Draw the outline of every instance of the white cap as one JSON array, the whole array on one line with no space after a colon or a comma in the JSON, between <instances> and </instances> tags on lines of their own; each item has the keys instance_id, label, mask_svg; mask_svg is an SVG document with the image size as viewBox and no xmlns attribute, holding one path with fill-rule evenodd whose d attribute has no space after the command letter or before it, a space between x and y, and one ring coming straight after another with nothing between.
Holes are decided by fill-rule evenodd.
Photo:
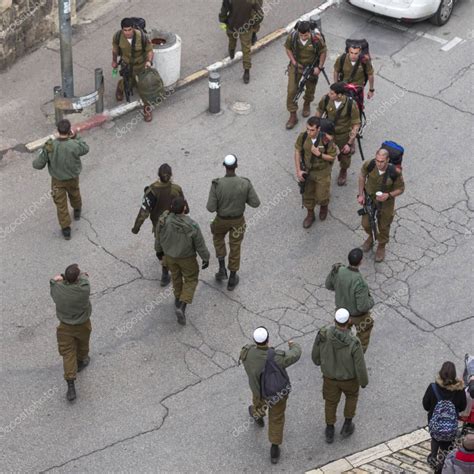
<instances>
[{"instance_id":1,"label":"white cap","mask_svg":"<svg viewBox=\"0 0 474 474\"><path fill-rule=\"evenodd\" d=\"M335 314L335 320L340 324L346 324L349 319L350 315L347 309L343 308L341 308L337 310Z\"/></svg>"},{"instance_id":2,"label":"white cap","mask_svg":"<svg viewBox=\"0 0 474 474\"><path fill-rule=\"evenodd\" d=\"M260 344L266 341L268 337L268 331L263 327L259 327L254 331L253 336L253 338L255 342Z\"/></svg>"},{"instance_id":3,"label":"white cap","mask_svg":"<svg viewBox=\"0 0 474 474\"><path fill-rule=\"evenodd\" d=\"M230 154L225 156L223 164L225 165L223 166L227 166L231 167L235 165L237 161L237 159L235 155Z\"/></svg>"}]
</instances>

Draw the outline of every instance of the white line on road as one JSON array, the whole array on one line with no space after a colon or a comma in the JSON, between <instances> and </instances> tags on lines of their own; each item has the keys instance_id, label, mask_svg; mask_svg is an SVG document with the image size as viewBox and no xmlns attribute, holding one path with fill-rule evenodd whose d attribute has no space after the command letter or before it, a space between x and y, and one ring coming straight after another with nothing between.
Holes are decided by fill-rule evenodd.
<instances>
[{"instance_id":1,"label":"white line on road","mask_svg":"<svg viewBox=\"0 0 474 474\"><path fill-rule=\"evenodd\" d=\"M463 41L463 39L458 37L455 37L441 48L441 50L446 52L453 48L461 42Z\"/></svg>"},{"instance_id":2,"label":"white line on road","mask_svg":"<svg viewBox=\"0 0 474 474\"><path fill-rule=\"evenodd\" d=\"M448 41L442 38L426 33L419 31L416 32L416 35L439 43L444 45L449 42Z\"/></svg>"}]
</instances>

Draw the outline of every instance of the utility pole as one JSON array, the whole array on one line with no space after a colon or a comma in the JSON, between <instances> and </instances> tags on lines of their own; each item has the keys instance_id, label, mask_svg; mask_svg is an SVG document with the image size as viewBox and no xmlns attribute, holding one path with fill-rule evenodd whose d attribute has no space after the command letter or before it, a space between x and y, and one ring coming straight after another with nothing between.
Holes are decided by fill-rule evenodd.
<instances>
[{"instance_id":1,"label":"utility pole","mask_svg":"<svg viewBox=\"0 0 474 474\"><path fill-rule=\"evenodd\" d=\"M64 97L74 97L73 63L72 56L72 36L71 13L71 0L58 0L59 12L60 53L61 59L62 91Z\"/></svg>"}]
</instances>

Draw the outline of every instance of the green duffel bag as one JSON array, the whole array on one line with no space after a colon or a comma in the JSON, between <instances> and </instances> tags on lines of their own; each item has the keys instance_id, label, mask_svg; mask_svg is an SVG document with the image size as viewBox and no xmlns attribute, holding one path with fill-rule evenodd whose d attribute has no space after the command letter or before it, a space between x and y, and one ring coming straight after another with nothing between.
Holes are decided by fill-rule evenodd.
<instances>
[{"instance_id":1,"label":"green duffel bag","mask_svg":"<svg viewBox=\"0 0 474 474\"><path fill-rule=\"evenodd\" d=\"M145 70L137 75L137 88L139 96L145 105L157 105L163 101L165 91L162 79L157 70L153 68L146 68Z\"/></svg>"}]
</instances>

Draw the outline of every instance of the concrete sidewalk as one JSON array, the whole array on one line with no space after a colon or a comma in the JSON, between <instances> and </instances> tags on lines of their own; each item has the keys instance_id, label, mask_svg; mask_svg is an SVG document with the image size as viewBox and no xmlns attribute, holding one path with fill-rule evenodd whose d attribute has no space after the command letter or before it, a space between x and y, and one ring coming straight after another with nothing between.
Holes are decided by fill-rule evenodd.
<instances>
[{"instance_id":1,"label":"concrete sidewalk","mask_svg":"<svg viewBox=\"0 0 474 474\"><path fill-rule=\"evenodd\" d=\"M140 16L146 19L148 29L157 28L175 32L182 38L181 78L183 78L227 56L227 37L219 28L217 17L221 1L213 0L198 4L189 0L162 0L158 9L154 0L142 0L137 7L124 0L91 0L78 14L77 22L73 27L73 51L75 95L83 95L94 90L94 69L100 67L104 69L105 87L105 108L110 109L116 105L114 95L116 80L111 78L111 37L119 28L121 18L128 16ZM25 144L51 133L54 129L53 87L61 83L59 48L59 39L55 38L44 44L38 49L20 60L10 69L0 75L2 86L0 92L0 159L10 149L25 151ZM303 14L316 8L323 1L299 0L296 5L278 0L267 0L269 8L259 34L260 38L286 25ZM84 117L78 114L69 116L72 122L83 121ZM194 18L191 23L184 18ZM159 112L154 119L159 120Z\"/></svg>"},{"instance_id":2,"label":"concrete sidewalk","mask_svg":"<svg viewBox=\"0 0 474 474\"><path fill-rule=\"evenodd\" d=\"M419 429L417 430L351 455L340 459L313 470L307 471L306 474L343 473L363 474L368 473L416 473L433 472L426 460L430 450L430 435L426 429Z\"/></svg>"}]
</instances>

